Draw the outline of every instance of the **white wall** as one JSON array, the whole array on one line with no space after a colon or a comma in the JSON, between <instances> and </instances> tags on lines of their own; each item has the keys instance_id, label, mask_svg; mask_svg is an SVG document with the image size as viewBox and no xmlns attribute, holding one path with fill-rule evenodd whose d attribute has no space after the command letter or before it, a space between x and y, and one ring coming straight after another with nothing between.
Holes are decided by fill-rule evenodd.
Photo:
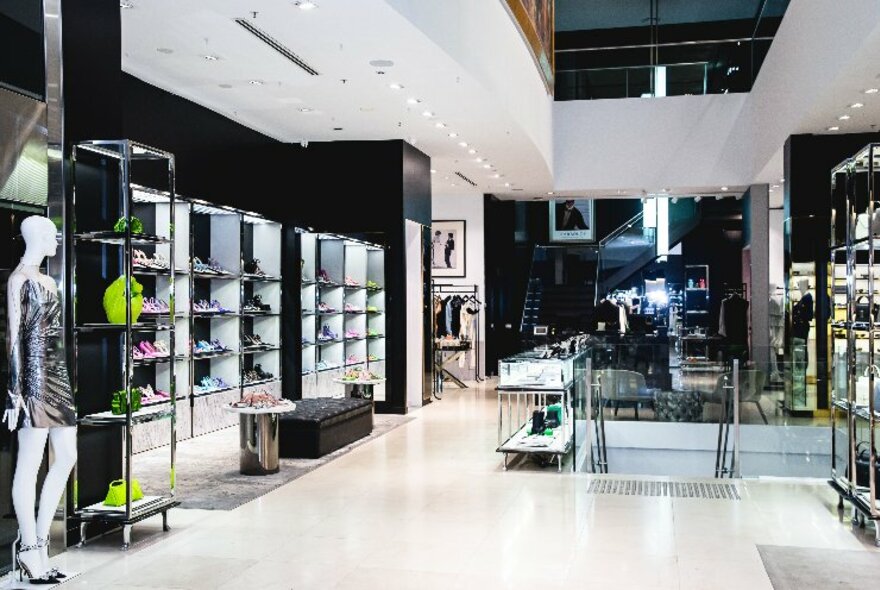
<instances>
[{"instance_id":1,"label":"white wall","mask_svg":"<svg viewBox=\"0 0 880 590\"><path fill-rule=\"evenodd\" d=\"M553 171L553 98L548 92L528 47L502 0L384 0L441 48L487 90L515 123L521 127L543 157L548 171Z\"/></svg>"},{"instance_id":2,"label":"white wall","mask_svg":"<svg viewBox=\"0 0 880 590\"><path fill-rule=\"evenodd\" d=\"M423 356L424 341L422 328L423 324L423 309L422 240L422 225L407 219L405 223L406 299L407 303L406 316L407 333L406 335L407 345L406 364L407 362L406 403L408 407L421 407L424 383Z\"/></svg>"},{"instance_id":3,"label":"white wall","mask_svg":"<svg viewBox=\"0 0 880 590\"><path fill-rule=\"evenodd\" d=\"M446 284L463 285L477 285L482 301L486 302L485 287L484 217L483 198L479 193L449 195L435 194L432 198L432 218L438 220L466 220L466 276L462 278L435 277L435 281ZM479 344L485 352L485 316L481 316L479 324ZM481 354L480 374L485 375L485 354Z\"/></svg>"},{"instance_id":4,"label":"white wall","mask_svg":"<svg viewBox=\"0 0 880 590\"><path fill-rule=\"evenodd\" d=\"M560 191L570 190L634 188L658 191L666 187L694 187L728 185L751 185L751 179L740 173L737 161L723 158L726 137L731 134L746 98L746 94L723 95L686 96L657 99L621 99L556 102L554 109L554 136L555 188Z\"/></svg>"},{"instance_id":5,"label":"white wall","mask_svg":"<svg viewBox=\"0 0 880 590\"><path fill-rule=\"evenodd\" d=\"M784 214L782 209L771 209L769 212L769 281L771 286L784 286L784 244L783 239L784 233Z\"/></svg>"}]
</instances>

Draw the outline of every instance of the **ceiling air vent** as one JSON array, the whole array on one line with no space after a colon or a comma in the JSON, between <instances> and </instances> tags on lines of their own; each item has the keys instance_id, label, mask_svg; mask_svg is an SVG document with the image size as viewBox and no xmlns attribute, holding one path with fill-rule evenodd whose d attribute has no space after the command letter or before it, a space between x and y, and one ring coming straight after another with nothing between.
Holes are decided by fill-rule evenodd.
<instances>
[{"instance_id":1,"label":"ceiling air vent","mask_svg":"<svg viewBox=\"0 0 880 590\"><path fill-rule=\"evenodd\" d=\"M253 25L250 21L242 18L238 18L234 21L261 41L308 73L313 76L319 75L318 71L307 64L304 60L294 53L288 48L262 30Z\"/></svg>"},{"instance_id":2,"label":"ceiling air vent","mask_svg":"<svg viewBox=\"0 0 880 590\"><path fill-rule=\"evenodd\" d=\"M460 172L456 171L455 174L460 178L472 186L476 188L477 184L469 178Z\"/></svg>"}]
</instances>

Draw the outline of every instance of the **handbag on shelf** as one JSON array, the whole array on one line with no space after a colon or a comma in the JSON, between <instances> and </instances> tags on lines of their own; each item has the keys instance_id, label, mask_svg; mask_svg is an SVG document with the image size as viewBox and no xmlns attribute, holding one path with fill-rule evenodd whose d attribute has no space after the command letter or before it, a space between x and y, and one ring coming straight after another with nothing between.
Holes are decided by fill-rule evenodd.
<instances>
[{"instance_id":1,"label":"handbag on shelf","mask_svg":"<svg viewBox=\"0 0 880 590\"><path fill-rule=\"evenodd\" d=\"M865 295L861 295L856 299L855 306L855 321L862 322L868 322L870 314L870 305L868 301L868 297Z\"/></svg>"},{"instance_id":2,"label":"handbag on shelf","mask_svg":"<svg viewBox=\"0 0 880 590\"><path fill-rule=\"evenodd\" d=\"M122 478L111 482L109 485L107 494L103 504L107 506L116 507L124 506L126 503L126 482ZM144 496L137 479L132 479L131 484L131 498L132 502L143 499Z\"/></svg>"},{"instance_id":3,"label":"handbag on shelf","mask_svg":"<svg viewBox=\"0 0 880 590\"><path fill-rule=\"evenodd\" d=\"M124 275L114 280L106 289L103 296L103 305L108 321L114 324L124 324L126 321L126 305L125 278ZM130 277L131 319L132 323L136 323L143 309L143 297L142 295L143 287L134 277Z\"/></svg>"},{"instance_id":4,"label":"handbag on shelf","mask_svg":"<svg viewBox=\"0 0 880 590\"><path fill-rule=\"evenodd\" d=\"M127 411L127 399L125 390L118 390L112 394L111 405L111 413L115 415L125 414ZM142 391L138 386L131 389L131 400L132 412L136 412L140 410L142 406Z\"/></svg>"}]
</instances>

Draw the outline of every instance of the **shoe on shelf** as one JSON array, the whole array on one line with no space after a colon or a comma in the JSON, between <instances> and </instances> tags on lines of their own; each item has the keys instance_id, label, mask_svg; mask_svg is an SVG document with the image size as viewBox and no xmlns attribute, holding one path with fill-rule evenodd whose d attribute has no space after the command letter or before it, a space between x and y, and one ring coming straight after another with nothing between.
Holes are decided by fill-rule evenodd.
<instances>
[{"instance_id":1,"label":"shoe on shelf","mask_svg":"<svg viewBox=\"0 0 880 590\"><path fill-rule=\"evenodd\" d=\"M372 280L368 280L366 286L367 289L373 290L377 290L381 289L381 286L376 282Z\"/></svg>"},{"instance_id":2,"label":"shoe on shelf","mask_svg":"<svg viewBox=\"0 0 880 590\"><path fill-rule=\"evenodd\" d=\"M367 360L370 362L375 362L380 360L378 356L374 354L368 354Z\"/></svg>"},{"instance_id":3,"label":"shoe on shelf","mask_svg":"<svg viewBox=\"0 0 880 590\"><path fill-rule=\"evenodd\" d=\"M318 282L325 283L334 283L325 269L320 269L318 276Z\"/></svg>"},{"instance_id":4,"label":"shoe on shelf","mask_svg":"<svg viewBox=\"0 0 880 590\"><path fill-rule=\"evenodd\" d=\"M369 305L366 309L367 313L379 313L379 310L377 306L373 305Z\"/></svg>"},{"instance_id":5,"label":"shoe on shelf","mask_svg":"<svg viewBox=\"0 0 880 590\"><path fill-rule=\"evenodd\" d=\"M219 275L230 275L234 274L226 270L216 259L210 258L208 260L207 267L209 271Z\"/></svg>"},{"instance_id":6,"label":"shoe on shelf","mask_svg":"<svg viewBox=\"0 0 880 590\"><path fill-rule=\"evenodd\" d=\"M350 277L345 277L344 281L344 285L350 287L359 287L361 286L359 282Z\"/></svg>"},{"instance_id":7,"label":"shoe on shelf","mask_svg":"<svg viewBox=\"0 0 880 590\"><path fill-rule=\"evenodd\" d=\"M360 364L364 362L355 355L349 355L346 359L345 364L347 365L351 365Z\"/></svg>"},{"instance_id":8,"label":"shoe on shelf","mask_svg":"<svg viewBox=\"0 0 880 590\"><path fill-rule=\"evenodd\" d=\"M316 310L320 313L335 313L337 309L333 307L324 302L319 302Z\"/></svg>"},{"instance_id":9,"label":"shoe on shelf","mask_svg":"<svg viewBox=\"0 0 880 590\"><path fill-rule=\"evenodd\" d=\"M264 303L260 294L255 294L252 300L253 305L263 311L270 312L271 310L271 305Z\"/></svg>"},{"instance_id":10,"label":"shoe on shelf","mask_svg":"<svg viewBox=\"0 0 880 590\"><path fill-rule=\"evenodd\" d=\"M347 313L362 313L364 310L360 307L346 302L344 305L344 311Z\"/></svg>"},{"instance_id":11,"label":"shoe on shelf","mask_svg":"<svg viewBox=\"0 0 880 590\"><path fill-rule=\"evenodd\" d=\"M134 345L132 347L132 358L135 360L141 360L145 358L144 354L138 346Z\"/></svg>"},{"instance_id":12,"label":"shoe on shelf","mask_svg":"<svg viewBox=\"0 0 880 590\"><path fill-rule=\"evenodd\" d=\"M367 335L369 337L379 337L382 335L375 329L369 329Z\"/></svg>"},{"instance_id":13,"label":"shoe on shelf","mask_svg":"<svg viewBox=\"0 0 880 590\"><path fill-rule=\"evenodd\" d=\"M323 337L325 341L330 340L338 340L338 334L332 331L329 326L330 325L322 325L322 330L319 338Z\"/></svg>"},{"instance_id":14,"label":"shoe on shelf","mask_svg":"<svg viewBox=\"0 0 880 590\"><path fill-rule=\"evenodd\" d=\"M154 342L153 341L152 346L155 352L155 355L161 357L169 357L171 353L166 342L161 340L158 340Z\"/></svg>"},{"instance_id":15,"label":"shoe on shelf","mask_svg":"<svg viewBox=\"0 0 880 590\"><path fill-rule=\"evenodd\" d=\"M192 271L195 273L207 274L211 275L215 275L218 273L210 268L210 266L202 262L199 257L194 257L192 261Z\"/></svg>"},{"instance_id":16,"label":"shoe on shelf","mask_svg":"<svg viewBox=\"0 0 880 590\"><path fill-rule=\"evenodd\" d=\"M274 375L271 373L266 371L262 368L261 364L255 364L253 371L257 376L261 380L266 380L273 379Z\"/></svg>"},{"instance_id":17,"label":"shoe on shelf","mask_svg":"<svg viewBox=\"0 0 880 590\"><path fill-rule=\"evenodd\" d=\"M267 275L260 266L260 259L253 259L243 264L243 266L245 273L256 276L263 277L267 276Z\"/></svg>"},{"instance_id":18,"label":"shoe on shelf","mask_svg":"<svg viewBox=\"0 0 880 590\"><path fill-rule=\"evenodd\" d=\"M349 329L345 331L345 338L348 339L359 339L363 337L363 334L353 329Z\"/></svg>"}]
</instances>

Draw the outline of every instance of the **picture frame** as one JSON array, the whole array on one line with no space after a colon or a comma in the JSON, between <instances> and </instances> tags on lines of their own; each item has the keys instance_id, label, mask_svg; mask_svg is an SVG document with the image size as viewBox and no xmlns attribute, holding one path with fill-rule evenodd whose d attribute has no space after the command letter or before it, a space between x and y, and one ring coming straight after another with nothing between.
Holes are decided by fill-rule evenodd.
<instances>
[{"instance_id":1,"label":"picture frame","mask_svg":"<svg viewBox=\"0 0 880 590\"><path fill-rule=\"evenodd\" d=\"M594 201L590 199L570 199L555 199L549 202L549 238L551 243L590 243L596 241L595 228L595 216ZM566 210L571 208L570 213L566 214Z\"/></svg>"},{"instance_id":2,"label":"picture frame","mask_svg":"<svg viewBox=\"0 0 880 590\"><path fill-rule=\"evenodd\" d=\"M431 228L431 272L433 277L462 278L466 277L466 220L433 220Z\"/></svg>"}]
</instances>

